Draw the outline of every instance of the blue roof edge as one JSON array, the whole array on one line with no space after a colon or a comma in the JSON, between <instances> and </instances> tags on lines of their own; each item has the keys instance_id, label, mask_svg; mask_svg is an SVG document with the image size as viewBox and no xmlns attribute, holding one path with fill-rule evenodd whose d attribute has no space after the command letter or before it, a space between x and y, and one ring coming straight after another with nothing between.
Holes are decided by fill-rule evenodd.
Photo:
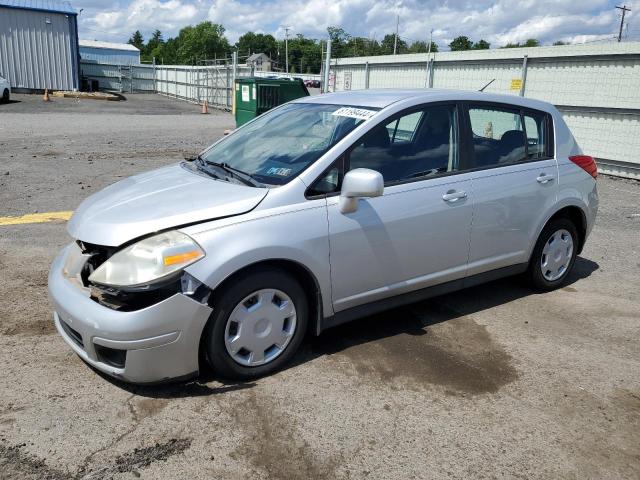
<instances>
[{"instance_id":1,"label":"blue roof edge","mask_svg":"<svg viewBox=\"0 0 640 480\"><path fill-rule=\"evenodd\" d=\"M37 5L37 2L33 2L34 5L21 5L0 0L0 7L22 10L27 10L61 14L72 15L78 16L78 13L73 8L69 2L59 2L60 7L59 9L53 8L41 7Z\"/></svg>"}]
</instances>

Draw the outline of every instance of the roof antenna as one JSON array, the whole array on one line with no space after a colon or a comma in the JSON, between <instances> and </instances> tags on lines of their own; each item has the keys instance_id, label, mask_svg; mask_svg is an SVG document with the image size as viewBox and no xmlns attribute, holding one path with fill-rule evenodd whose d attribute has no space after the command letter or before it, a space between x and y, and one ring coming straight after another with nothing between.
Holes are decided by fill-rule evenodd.
<instances>
[{"instance_id":1,"label":"roof antenna","mask_svg":"<svg viewBox=\"0 0 640 480\"><path fill-rule=\"evenodd\" d=\"M485 85L478 91L483 92L487 87L493 83L496 79L494 78Z\"/></svg>"}]
</instances>

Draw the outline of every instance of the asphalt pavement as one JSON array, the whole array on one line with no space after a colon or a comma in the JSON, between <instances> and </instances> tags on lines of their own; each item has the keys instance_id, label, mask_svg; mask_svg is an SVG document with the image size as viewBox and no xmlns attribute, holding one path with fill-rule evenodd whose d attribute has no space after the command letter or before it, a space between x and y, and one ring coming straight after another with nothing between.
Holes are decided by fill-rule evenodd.
<instances>
[{"instance_id":1,"label":"asphalt pavement","mask_svg":"<svg viewBox=\"0 0 640 480\"><path fill-rule=\"evenodd\" d=\"M599 176L600 208L596 226L565 288L549 293L537 294L512 277L355 321L306 341L291 368L251 383L228 384L207 373L197 381L157 387L131 387L100 375L81 361L55 332L46 287L48 268L57 252L70 241L62 215L36 223L10 223L5 217L72 211L87 196L124 177L175 162L205 147L234 125L230 114L222 111L201 116L199 106L154 95L131 95L124 102L60 99L45 104L39 96L14 95L15 102L0 106L0 218L0 395L0 479L213 478L228 479L435 479L439 478L640 479L640 182Z\"/></svg>"}]
</instances>

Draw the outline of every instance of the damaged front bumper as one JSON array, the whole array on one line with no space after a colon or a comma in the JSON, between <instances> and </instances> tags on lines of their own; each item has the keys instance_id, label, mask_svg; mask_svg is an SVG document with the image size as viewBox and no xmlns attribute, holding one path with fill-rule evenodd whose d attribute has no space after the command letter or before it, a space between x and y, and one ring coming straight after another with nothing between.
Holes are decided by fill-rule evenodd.
<instances>
[{"instance_id":1,"label":"damaged front bumper","mask_svg":"<svg viewBox=\"0 0 640 480\"><path fill-rule=\"evenodd\" d=\"M102 372L125 381L135 383L155 383L199 374L199 345L202 332L211 312L210 306L182 293L177 293L159 302L141 309L132 311L119 311L100 304L91 298L89 288L84 286L79 273L86 259L79 246L74 243L66 247L54 261L49 274L49 292L54 305L54 320L57 330L69 346L85 361Z\"/></svg>"}]
</instances>

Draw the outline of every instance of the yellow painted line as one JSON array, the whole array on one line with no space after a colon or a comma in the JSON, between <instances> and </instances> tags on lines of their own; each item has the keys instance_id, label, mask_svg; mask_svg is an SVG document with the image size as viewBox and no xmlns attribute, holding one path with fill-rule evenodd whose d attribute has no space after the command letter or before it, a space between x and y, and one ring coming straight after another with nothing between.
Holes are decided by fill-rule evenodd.
<instances>
[{"instance_id":1,"label":"yellow painted line","mask_svg":"<svg viewBox=\"0 0 640 480\"><path fill-rule=\"evenodd\" d=\"M71 211L59 211L57 212L51 212L28 214L20 216L12 216L0 217L0 226L40 223L64 220L68 220L71 216L73 212Z\"/></svg>"}]
</instances>

